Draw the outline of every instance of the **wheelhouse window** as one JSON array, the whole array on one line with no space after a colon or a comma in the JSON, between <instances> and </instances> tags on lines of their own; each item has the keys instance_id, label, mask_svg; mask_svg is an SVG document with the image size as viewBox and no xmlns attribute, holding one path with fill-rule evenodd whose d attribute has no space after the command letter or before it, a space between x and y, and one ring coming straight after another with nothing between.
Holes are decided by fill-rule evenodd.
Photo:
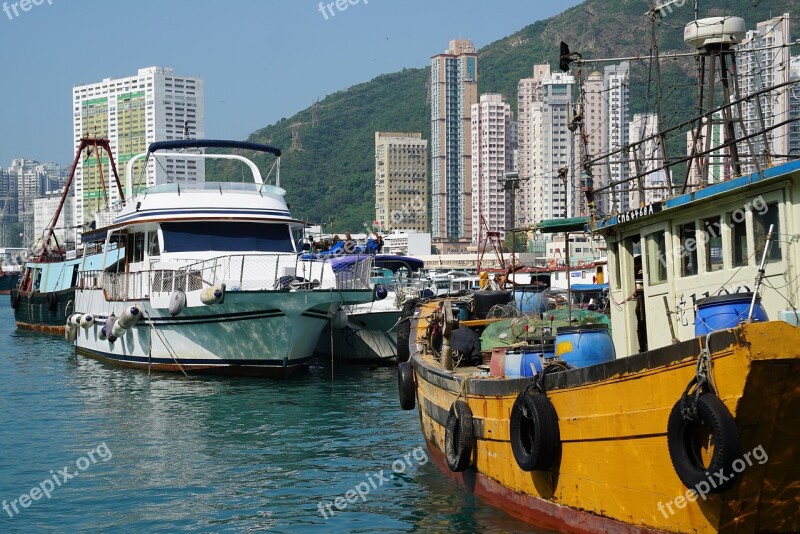
<instances>
[{"instance_id":1,"label":"wheelhouse window","mask_svg":"<svg viewBox=\"0 0 800 534\"><path fill-rule=\"evenodd\" d=\"M158 233L155 231L153 231L148 234L148 256L160 256L160 251L158 237Z\"/></svg>"},{"instance_id":2,"label":"wheelhouse window","mask_svg":"<svg viewBox=\"0 0 800 534\"><path fill-rule=\"evenodd\" d=\"M779 203L764 204L763 202L753 204L753 222L754 242L755 246L758 251L758 259L759 261L765 245L770 226L773 225L773 239L770 251L768 257L768 262L781 261L782 257L781 244L779 236L780 232L779 213Z\"/></svg>"},{"instance_id":3,"label":"wheelhouse window","mask_svg":"<svg viewBox=\"0 0 800 534\"><path fill-rule=\"evenodd\" d=\"M749 261L748 254L746 215L746 210L740 209L728 214L728 218L731 234L731 247L733 258L733 267L746 266Z\"/></svg>"},{"instance_id":4,"label":"wheelhouse window","mask_svg":"<svg viewBox=\"0 0 800 534\"><path fill-rule=\"evenodd\" d=\"M291 233L288 224L243 222L195 222L191 223L163 223L162 229L165 253L204 251L258 252L268 252L289 253L294 252Z\"/></svg>"},{"instance_id":5,"label":"wheelhouse window","mask_svg":"<svg viewBox=\"0 0 800 534\"><path fill-rule=\"evenodd\" d=\"M678 226L678 231L680 244L681 266L681 275L683 277L696 275L698 271L697 244L697 231L695 222L692 222Z\"/></svg>"},{"instance_id":6,"label":"wheelhouse window","mask_svg":"<svg viewBox=\"0 0 800 534\"><path fill-rule=\"evenodd\" d=\"M655 285L667 282L666 232L663 230L652 233L646 236L646 246L648 281L649 285Z\"/></svg>"},{"instance_id":7,"label":"wheelhouse window","mask_svg":"<svg viewBox=\"0 0 800 534\"><path fill-rule=\"evenodd\" d=\"M136 232L127 236L127 244L126 248L128 257L128 262L131 263L141 262L144 260L145 240L145 236L144 232Z\"/></svg>"},{"instance_id":8,"label":"wheelhouse window","mask_svg":"<svg viewBox=\"0 0 800 534\"><path fill-rule=\"evenodd\" d=\"M723 258L723 251L722 232L721 217L717 216L704 219L702 223L703 240L705 253L705 271L710 272L722 270L724 265Z\"/></svg>"}]
</instances>

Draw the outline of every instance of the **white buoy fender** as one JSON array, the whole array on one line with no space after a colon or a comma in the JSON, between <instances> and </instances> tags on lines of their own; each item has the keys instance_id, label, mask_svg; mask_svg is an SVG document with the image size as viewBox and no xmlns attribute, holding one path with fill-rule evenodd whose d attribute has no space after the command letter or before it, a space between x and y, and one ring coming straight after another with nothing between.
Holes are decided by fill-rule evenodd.
<instances>
[{"instance_id":1,"label":"white buoy fender","mask_svg":"<svg viewBox=\"0 0 800 534\"><path fill-rule=\"evenodd\" d=\"M104 327L103 328L106 337L107 337L108 341L112 343L116 341L117 337L113 332L115 324L118 318L112 313L108 318Z\"/></svg>"},{"instance_id":2,"label":"white buoy fender","mask_svg":"<svg viewBox=\"0 0 800 534\"><path fill-rule=\"evenodd\" d=\"M101 327L99 332L98 337L101 341L107 340L106 327L105 325Z\"/></svg>"},{"instance_id":3,"label":"white buoy fender","mask_svg":"<svg viewBox=\"0 0 800 534\"><path fill-rule=\"evenodd\" d=\"M71 342L75 341L77 337L77 333L78 331L76 327L72 326L68 326L65 330L65 337L66 341Z\"/></svg>"},{"instance_id":4,"label":"white buoy fender","mask_svg":"<svg viewBox=\"0 0 800 534\"><path fill-rule=\"evenodd\" d=\"M80 321L80 326L85 329L87 329L91 328L94 324L94 319L93 315L89 314L84 314L86 315L83 315Z\"/></svg>"},{"instance_id":5,"label":"white buoy fender","mask_svg":"<svg viewBox=\"0 0 800 534\"><path fill-rule=\"evenodd\" d=\"M221 286L212 286L206 288L202 290L200 295L200 299L203 304L209 305L217 303L221 300L224 294L223 290Z\"/></svg>"},{"instance_id":6,"label":"white buoy fender","mask_svg":"<svg viewBox=\"0 0 800 534\"><path fill-rule=\"evenodd\" d=\"M73 316L70 316L67 320L65 327L65 340L70 342L75 341L77 336L78 328L73 322Z\"/></svg>"},{"instance_id":7,"label":"white buoy fender","mask_svg":"<svg viewBox=\"0 0 800 534\"><path fill-rule=\"evenodd\" d=\"M170 296L168 309L171 316L176 316L182 312L186 305L186 297L185 293L181 290L175 290Z\"/></svg>"},{"instance_id":8,"label":"white buoy fender","mask_svg":"<svg viewBox=\"0 0 800 534\"><path fill-rule=\"evenodd\" d=\"M121 322L121 318L115 321L111 330L113 337L117 338L124 336L127 330L126 328L122 326Z\"/></svg>"},{"instance_id":9,"label":"white buoy fender","mask_svg":"<svg viewBox=\"0 0 800 534\"><path fill-rule=\"evenodd\" d=\"M78 327L81 323L82 314L78 313L77 313L70 315L68 322L71 325Z\"/></svg>"},{"instance_id":10,"label":"white buoy fender","mask_svg":"<svg viewBox=\"0 0 800 534\"><path fill-rule=\"evenodd\" d=\"M138 321L142 315L141 310L136 306L131 306L126 308L122 313L118 319L116 324L120 326L123 329L127 329L133 327Z\"/></svg>"},{"instance_id":11,"label":"white buoy fender","mask_svg":"<svg viewBox=\"0 0 800 534\"><path fill-rule=\"evenodd\" d=\"M349 319L346 311L340 308L336 312L333 317L332 324L334 328L340 330L344 328L348 325Z\"/></svg>"}]
</instances>

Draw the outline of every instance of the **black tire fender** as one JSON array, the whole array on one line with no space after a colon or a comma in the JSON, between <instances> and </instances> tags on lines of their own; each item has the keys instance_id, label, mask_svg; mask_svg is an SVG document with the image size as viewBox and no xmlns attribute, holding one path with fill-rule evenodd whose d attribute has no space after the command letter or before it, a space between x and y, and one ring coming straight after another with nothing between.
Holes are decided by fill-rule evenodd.
<instances>
[{"instance_id":1,"label":"black tire fender","mask_svg":"<svg viewBox=\"0 0 800 534\"><path fill-rule=\"evenodd\" d=\"M545 471L550 469L555 465L560 449L560 435L557 413L549 398L544 394L524 392L518 395L511 410L510 421L510 437L513 454L518 465L523 471Z\"/></svg>"},{"instance_id":2,"label":"black tire fender","mask_svg":"<svg viewBox=\"0 0 800 534\"><path fill-rule=\"evenodd\" d=\"M412 410L415 406L415 396L416 390L414 378L414 372L411 364L407 362L401 362L398 366L398 370L397 374L398 378L398 386L400 405L403 410Z\"/></svg>"},{"instance_id":3,"label":"black tire fender","mask_svg":"<svg viewBox=\"0 0 800 534\"><path fill-rule=\"evenodd\" d=\"M402 363L408 361L410 357L410 338L411 324L410 319L401 319L397 326L396 346L397 348L397 361Z\"/></svg>"},{"instance_id":4,"label":"black tire fender","mask_svg":"<svg viewBox=\"0 0 800 534\"><path fill-rule=\"evenodd\" d=\"M683 399L679 400L673 407L668 420L667 431L667 441L671 460L677 475L686 487L692 489L703 483L710 488L706 493L722 493L731 488L736 481L736 473L731 466L741 455L740 439L735 420L723 402L714 393L704 392L697 399L697 420L685 419L682 411ZM715 447L709 465L705 466L701 456L701 439L710 433ZM720 482L714 474L722 472L724 478ZM713 476L713 484L708 483Z\"/></svg>"},{"instance_id":5,"label":"black tire fender","mask_svg":"<svg viewBox=\"0 0 800 534\"><path fill-rule=\"evenodd\" d=\"M49 311L53 312L57 310L58 304L58 295L53 292L49 292L46 296L47 307Z\"/></svg>"},{"instance_id":6,"label":"black tire fender","mask_svg":"<svg viewBox=\"0 0 800 534\"><path fill-rule=\"evenodd\" d=\"M458 399L450 408L445 431L445 453L448 466L452 472L461 472L465 470L471 465L474 447L474 440L473 419L471 410L466 402Z\"/></svg>"}]
</instances>

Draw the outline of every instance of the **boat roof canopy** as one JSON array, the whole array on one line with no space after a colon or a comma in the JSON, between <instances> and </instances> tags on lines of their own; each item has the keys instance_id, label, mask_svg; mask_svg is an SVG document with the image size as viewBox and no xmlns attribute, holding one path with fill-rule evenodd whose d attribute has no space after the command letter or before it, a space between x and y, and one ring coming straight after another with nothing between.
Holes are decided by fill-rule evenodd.
<instances>
[{"instance_id":1,"label":"boat roof canopy","mask_svg":"<svg viewBox=\"0 0 800 534\"><path fill-rule=\"evenodd\" d=\"M148 152L153 153L159 150L170 150L190 148L219 148L242 149L271 153L277 157L281 157L281 150L272 146L246 141L220 140L194 139L187 139L185 140L177 140L154 142L149 145Z\"/></svg>"},{"instance_id":2,"label":"boat roof canopy","mask_svg":"<svg viewBox=\"0 0 800 534\"><path fill-rule=\"evenodd\" d=\"M536 224L534 229L544 233L582 232L586 231L586 227L589 222L589 217L574 217L572 218L563 218L543 220Z\"/></svg>"},{"instance_id":3,"label":"boat roof canopy","mask_svg":"<svg viewBox=\"0 0 800 534\"><path fill-rule=\"evenodd\" d=\"M404 267L412 271L416 271L424 267L424 262L418 259L404 256L390 255L379 255L351 254L331 257L330 262L334 272L350 268L357 263L366 260L370 258L374 258L374 265L378 267L385 268L395 272Z\"/></svg>"}]
</instances>

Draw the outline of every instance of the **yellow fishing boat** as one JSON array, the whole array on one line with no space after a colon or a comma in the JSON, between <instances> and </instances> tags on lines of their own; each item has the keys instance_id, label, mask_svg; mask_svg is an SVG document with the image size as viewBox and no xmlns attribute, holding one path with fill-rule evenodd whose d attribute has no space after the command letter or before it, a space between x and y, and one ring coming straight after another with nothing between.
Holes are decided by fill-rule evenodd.
<instances>
[{"instance_id":1,"label":"yellow fishing boat","mask_svg":"<svg viewBox=\"0 0 800 534\"><path fill-rule=\"evenodd\" d=\"M800 532L800 327L800 283L800 161L790 161L701 187L613 216L540 222L538 230L555 232L590 231L604 237L608 247L608 277L612 331L602 325L574 325L551 331L526 330L521 340L541 339L514 353L480 351L478 335L497 320L469 315L469 300L437 298L420 302L410 318L409 361L399 364L398 379L401 407L419 410L422 431L432 459L450 477L470 491L510 513L542 527L581 532ZM593 208L591 182L581 184Z\"/></svg>"}]
</instances>

